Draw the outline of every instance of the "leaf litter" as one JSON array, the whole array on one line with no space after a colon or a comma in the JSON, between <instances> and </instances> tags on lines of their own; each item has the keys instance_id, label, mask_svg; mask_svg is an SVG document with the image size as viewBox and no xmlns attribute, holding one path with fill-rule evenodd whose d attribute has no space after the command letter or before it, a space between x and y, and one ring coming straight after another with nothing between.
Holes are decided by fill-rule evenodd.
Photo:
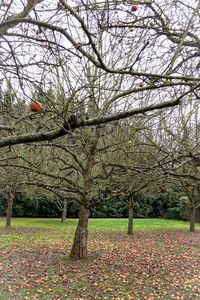
<instances>
[{"instance_id":1,"label":"leaf litter","mask_svg":"<svg viewBox=\"0 0 200 300\"><path fill-rule=\"evenodd\" d=\"M69 299L77 300L104 299L163 300L177 299L182 300L195 300L200 299L200 232L192 234L185 231L151 231L137 232L131 237L122 232L94 232L89 235L89 255L87 259L79 261L68 259L71 241L64 240L58 236L54 235L54 242L44 239L47 232L43 231L44 237L29 244L26 238L23 243L19 237L14 245L0 248L0 288L1 292L0 299L13 300L46 299L50 300ZM24 235L23 231L17 234ZM51 235L51 230L47 233Z\"/></svg>"}]
</instances>

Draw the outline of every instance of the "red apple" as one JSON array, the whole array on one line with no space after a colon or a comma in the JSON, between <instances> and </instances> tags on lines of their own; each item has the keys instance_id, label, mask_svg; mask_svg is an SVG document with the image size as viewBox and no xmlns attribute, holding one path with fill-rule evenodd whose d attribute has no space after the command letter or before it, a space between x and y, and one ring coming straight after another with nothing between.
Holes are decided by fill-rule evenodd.
<instances>
[{"instance_id":1,"label":"red apple","mask_svg":"<svg viewBox=\"0 0 200 300\"><path fill-rule=\"evenodd\" d=\"M137 5L133 4L132 3L131 10L132 12L136 12L138 8Z\"/></svg>"},{"instance_id":2,"label":"red apple","mask_svg":"<svg viewBox=\"0 0 200 300\"><path fill-rule=\"evenodd\" d=\"M31 111L36 112L41 112L43 108L42 107L42 103L40 102L35 101L30 103L30 107Z\"/></svg>"}]
</instances>

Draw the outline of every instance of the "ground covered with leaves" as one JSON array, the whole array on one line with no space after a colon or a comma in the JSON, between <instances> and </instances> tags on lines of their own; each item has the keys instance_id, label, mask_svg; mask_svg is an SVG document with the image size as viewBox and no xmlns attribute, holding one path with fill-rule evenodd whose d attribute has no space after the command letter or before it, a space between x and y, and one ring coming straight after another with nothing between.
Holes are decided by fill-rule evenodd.
<instances>
[{"instance_id":1,"label":"ground covered with leaves","mask_svg":"<svg viewBox=\"0 0 200 300\"><path fill-rule=\"evenodd\" d=\"M79 300L102 299L139 299L158 300L182 299L187 300L200 299L200 232L192 234L182 230L150 230L138 231L132 236L127 236L125 231L93 230L89 236L89 257L82 261L75 261L68 258L71 245L74 228L67 229L66 221L66 229L52 228L16 228L6 231L2 228L0 232L0 300L29 299L75 299Z\"/></svg>"}]
</instances>

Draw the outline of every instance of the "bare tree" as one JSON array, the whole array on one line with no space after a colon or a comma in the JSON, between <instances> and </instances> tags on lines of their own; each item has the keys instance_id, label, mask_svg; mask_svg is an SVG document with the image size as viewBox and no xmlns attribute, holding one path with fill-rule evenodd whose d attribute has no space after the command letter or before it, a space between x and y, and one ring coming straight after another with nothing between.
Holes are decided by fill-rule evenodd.
<instances>
[{"instance_id":1,"label":"bare tree","mask_svg":"<svg viewBox=\"0 0 200 300\"><path fill-rule=\"evenodd\" d=\"M58 139L57 143L62 145L69 155L69 149L66 145L72 136L77 134L85 136L86 130L93 133L83 152L87 152L83 166L79 162L79 155L70 154L76 162L78 170L76 174L82 174L81 186L74 178L70 179L66 169L63 176L52 173L55 169L52 160L48 171L44 170L42 164L40 170L27 160L24 166L24 153L20 158L23 162L23 168L43 176L39 184L51 189L58 189L77 193L80 203L80 216L71 256L81 258L87 255L87 230L89 206L92 198L93 176L96 156L102 132L98 135L100 125L128 118L133 121L136 116L145 114L148 119L156 118L156 112L164 110L166 115L176 116L174 107L184 105L197 99L200 81L198 72L199 40L197 33L199 29L199 0L194 9L183 2L171 1L169 10L167 3L156 1L139 2L139 7L137 14L130 11L130 3L116 2L77 1L70 5L65 0L53 1L47 1L27 0L16 3L11 1L8 5L1 6L2 14L0 19L1 53L0 71L3 91L5 87L5 82L11 82L12 91L15 96L15 103L21 104L24 99L21 111L15 109L15 105L11 108L4 108L0 113L7 116L6 121L0 124L1 133L0 147L4 148L19 144L27 144L35 142L43 142L48 147L52 147L51 140ZM43 109L41 113L30 112L29 105L33 101L42 101ZM21 161L9 166L22 167ZM43 179L47 176L52 179L47 183ZM54 96L49 94L49 90L54 90ZM32 180L33 184L38 184L37 180ZM36 88L38 93L33 94Z\"/></svg>"},{"instance_id":2,"label":"bare tree","mask_svg":"<svg viewBox=\"0 0 200 300\"><path fill-rule=\"evenodd\" d=\"M176 186L180 187L183 193L187 196L188 202L188 207L190 219L190 231L195 231L195 216L196 210L199 206L199 188L200 180L199 165L200 167L199 158L199 144L200 140L199 129L199 107L198 103L191 103L183 108L184 107L179 107L176 111L176 119L171 114L166 122L165 116L161 113L157 120L159 126L153 126L156 130L156 135L148 135L148 139L154 144L156 151L160 155L155 155L155 159L157 171L166 176L166 179L172 181Z\"/></svg>"},{"instance_id":3,"label":"bare tree","mask_svg":"<svg viewBox=\"0 0 200 300\"><path fill-rule=\"evenodd\" d=\"M195 34L198 30L198 4L196 8L189 7L183 3L171 2L169 11L166 4L159 5L156 1L152 2L140 2L137 16L131 12L129 3L125 4L121 2L105 2L97 3L92 1L78 2L71 6L63 0L57 1L36 1L30 0L24 3L11 2L6 6L2 6L1 28L1 41L2 59L1 70L2 78L9 78L13 83L13 88L16 92L16 99L20 99L22 93L27 101L33 100L30 91L41 86L52 86L63 95L62 100L57 97L53 100L46 98L43 112L39 118L41 122L41 130L37 133L31 128L27 129L21 126L22 121L25 125L31 116L26 111L23 115L15 114L7 124L0 124L5 133L0 142L0 147L22 143L50 140L66 135L68 131L85 126L91 126L105 123L154 110L178 105L189 96L196 99L194 92L198 89L199 81L198 72L191 68L198 61L197 56L199 45L198 38ZM84 91L91 87L100 93L102 98L95 100L101 112L94 118L85 119L80 116L81 106L87 107L89 93ZM54 121L52 126L48 126L47 120ZM90 77L90 81L84 81L85 76ZM6 129L13 133L10 137L7 133ZM88 72L92 68L99 71ZM177 21L176 12L180 16ZM187 16L183 12L187 9Z\"/></svg>"}]
</instances>

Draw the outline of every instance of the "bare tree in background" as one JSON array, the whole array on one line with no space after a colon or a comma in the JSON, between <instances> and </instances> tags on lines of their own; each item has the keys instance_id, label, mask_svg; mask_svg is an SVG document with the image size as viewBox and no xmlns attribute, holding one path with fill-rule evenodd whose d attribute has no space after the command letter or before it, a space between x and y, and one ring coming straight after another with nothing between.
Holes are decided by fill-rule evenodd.
<instances>
[{"instance_id":1,"label":"bare tree in background","mask_svg":"<svg viewBox=\"0 0 200 300\"><path fill-rule=\"evenodd\" d=\"M186 106L177 108L175 114L175 119L172 115L168 116L168 120L166 122L165 114L161 113L153 120L158 122L155 122L151 129L147 130L153 132L147 136L149 140L155 148L155 165L157 172L165 176L165 181L168 180L173 182L177 186L181 188L183 195L186 195L188 200L188 207L190 222L190 231L195 232L195 216L197 208L200 206L199 196L200 186L200 175L199 171L200 166L199 151L200 140L199 121L199 104L192 102Z\"/></svg>"}]
</instances>

